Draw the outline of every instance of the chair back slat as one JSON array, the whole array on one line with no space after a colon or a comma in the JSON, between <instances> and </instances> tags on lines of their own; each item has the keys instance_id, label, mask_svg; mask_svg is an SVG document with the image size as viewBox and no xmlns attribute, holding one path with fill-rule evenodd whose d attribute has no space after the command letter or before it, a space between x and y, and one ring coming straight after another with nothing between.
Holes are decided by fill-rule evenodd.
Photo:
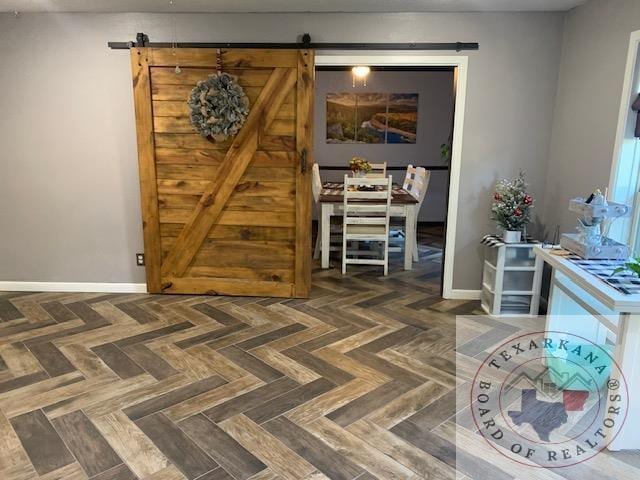
<instances>
[{"instance_id":1,"label":"chair back slat","mask_svg":"<svg viewBox=\"0 0 640 480\"><path fill-rule=\"evenodd\" d=\"M345 273L347 264L354 263L359 264L382 265L386 276L388 268L389 219L392 193L392 177L384 178L351 178L346 174L344 178L343 205L343 227L342 272ZM348 243L362 241L376 242L382 246L379 259L353 257L348 250ZM358 187L372 188L372 190L358 190Z\"/></svg>"},{"instance_id":2,"label":"chair back slat","mask_svg":"<svg viewBox=\"0 0 640 480\"><path fill-rule=\"evenodd\" d=\"M418 200L419 208L421 205L426 195L430 179L430 171L428 171L422 167L414 167L410 164L408 165L403 185L403 189L405 190Z\"/></svg>"},{"instance_id":3,"label":"chair back slat","mask_svg":"<svg viewBox=\"0 0 640 480\"><path fill-rule=\"evenodd\" d=\"M381 163L370 163L371 168L370 172L366 173L366 178L382 178L386 177L387 162L383 162Z\"/></svg>"},{"instance_id":4,"label":"chair back slat","mask_svg":"<svg viewBox=\"0 0 640 480\"><path fill-rule=\"evenodd\" d=\"M319 202L322 189L322 182L319 170L319 167L317 163L314 163L312 167L312 190L315 204L318 204Z\"/></svg>"}]
</instances>

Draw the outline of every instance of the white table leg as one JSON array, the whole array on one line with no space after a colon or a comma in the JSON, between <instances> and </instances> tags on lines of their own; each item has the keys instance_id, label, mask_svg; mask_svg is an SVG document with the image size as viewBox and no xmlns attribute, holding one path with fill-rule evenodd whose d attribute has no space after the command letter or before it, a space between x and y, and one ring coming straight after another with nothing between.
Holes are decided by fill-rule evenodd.
<instances>
[{"instance_id":1,"label":"white table leg","mask_svg":"<svg viewBox=\"0 0 640 480\"><path fill-rule=\"evenodd\" d=\"M329 267L330 241L330 220L332 205L328 203L321 203L321 208L321 267L325 269Z\"/></svg>"},{"instance_id":2,"label":"white table leg","mask_svg":"<svg viewBox=\"0 0 640 480\"><path fill-rule=\"evenodd\" d=\"M404 264L404 270L412 270L412 261L415 239L416 241L416 209L415 205L406 205L405 208L406 213L405 220L405 231Z\"/></svg>"},{"instance_id":3,"label":"white table leg","mask_svg":"<svg viewBox=\"0 0 640 480\"><path fill-rule=\"evenodd\" d=\"M640 407L638 400L640 393L640 315L624 313L620 316L618 337L614 357L620 368L625 378L628 391L628 396L630 404L623 407L628 409L626 421L618 435L608 448L612 450L633 449L640 449Z\"/></svg>"}]
</instances>

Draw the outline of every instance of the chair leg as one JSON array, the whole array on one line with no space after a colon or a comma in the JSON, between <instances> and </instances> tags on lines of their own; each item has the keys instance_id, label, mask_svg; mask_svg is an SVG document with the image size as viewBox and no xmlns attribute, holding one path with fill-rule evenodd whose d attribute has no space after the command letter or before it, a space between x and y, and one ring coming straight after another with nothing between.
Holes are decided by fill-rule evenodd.
<instances>
[{"instance_id":1,"label":"chair leg","mask_svg":"<svg viewBox=\"0 0 640 480\"><path fill-rule=\"evenodd\" d=\"M342 253L342 275L346 274L346 267L347 247L347 242L345 238L344 237L346 228L344 228L343 231L343 241L342 246L343 244Z\"/></svg>"},{"instance_id":2,"label":"chair leg","mask_svg":"<svg viewBox=\"0 0 640 480\"><path fill-rule=\"evenodd\" d=\"M321 248L321 241L322 237L320 227L318 229L314 252L313 257L316 260L320 258Z\"/></svg>"},{"instance_id":3,"label":"chair leg","mask_svg":"<svg viewBox=\"0 0 640 480\"><path fill-rule=\"evenodd\" d=\"M419 261L419 257L417 243L417 234L416 232L416 237L414 241L413 252L413 260L414 262L418 262Z\"/></svg>"},{"instance_id":4,"label":"chair leg","mask_svg":"<svg viewBox=\"0 0 640 480\"><path fill-rule=\"evenodd\" d=\"M384 251L383 249L384 267L384 276L388 276L388 242L384 242L383 245Z\"/></svg>"}]
</instances>

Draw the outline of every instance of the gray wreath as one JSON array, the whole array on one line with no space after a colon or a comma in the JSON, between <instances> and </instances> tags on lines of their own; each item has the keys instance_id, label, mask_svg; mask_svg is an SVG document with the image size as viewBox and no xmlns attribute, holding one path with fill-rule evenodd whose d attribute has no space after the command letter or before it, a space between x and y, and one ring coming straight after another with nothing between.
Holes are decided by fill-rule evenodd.
<instances>
[{"instance_id":1,"label":"gray wreath","mask_svg":"<svg viewBox=\"0 0 640 480\"><path fill-rule=\"evenodd\" d=\"M236 78L226 73L217 73L210 76L205 80L198 82L191 92L188 102L191 122L203 137L212 137L216 141L222 141L229 137L237 134L247 118L249 111L249 101L243 89L237 82Z\"/></svg>"}]
</instances>

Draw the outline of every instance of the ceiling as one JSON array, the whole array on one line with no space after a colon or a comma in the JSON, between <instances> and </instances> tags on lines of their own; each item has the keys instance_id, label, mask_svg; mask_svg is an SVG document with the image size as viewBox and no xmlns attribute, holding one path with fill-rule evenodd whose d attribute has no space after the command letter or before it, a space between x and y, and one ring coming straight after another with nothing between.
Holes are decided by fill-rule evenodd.
<instances>
[{"instance_id":1,"label":"ceiling","mask_svg":"<svg viewBox=\"0 0 640 480\"><path fill-rule=\"evenodd\" d=\"M280 13L289 12L359 12L455 12L478 11L565 11L584 3L587 0L393 0L216 0L173 0L174 6L169 5L169 0L0 0L0 12L87 12L104 13L127 12L215 12L219 13L226 12L240 13L255 12L265 13L270 12Z\"/></svg>"}]
</instances>

